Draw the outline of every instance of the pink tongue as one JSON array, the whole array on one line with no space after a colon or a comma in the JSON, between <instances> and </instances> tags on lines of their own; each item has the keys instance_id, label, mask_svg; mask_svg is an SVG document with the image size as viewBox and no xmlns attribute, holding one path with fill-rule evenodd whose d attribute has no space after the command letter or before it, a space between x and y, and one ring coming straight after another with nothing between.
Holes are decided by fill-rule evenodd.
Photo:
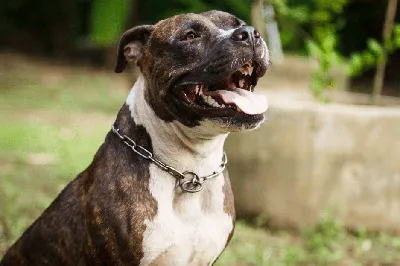
<instances>
[{"instance_id":1,"label":"pink tongue","mask_svg":"<svg viewBox=\"0 0 400 266\"><path fill-rule=\"evenodd\" d=\"M225 90L218 90L216 91L224 102L227 104L234 104L238 107L245 113L250 115L261 114L265 112L268 108L267 100L264 96L256 94L246 90L238 88L236 88L231 91Z\"/></svg>"}]
</instances>

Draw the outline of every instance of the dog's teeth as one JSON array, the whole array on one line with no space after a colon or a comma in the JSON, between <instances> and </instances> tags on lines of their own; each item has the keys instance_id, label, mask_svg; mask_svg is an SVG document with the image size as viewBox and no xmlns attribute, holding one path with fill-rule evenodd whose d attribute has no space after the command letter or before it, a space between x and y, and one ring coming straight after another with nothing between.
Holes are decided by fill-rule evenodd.
<instances>
[{"instance_id":1,"label":"dog's teeth","mask_svg":"<svg viewBox=\"0 0 400 266\"><path fill-rule=\"evenodd\" d=\"M225 105L223 104L220 106L223 108L225 108Z\"/></svg>"},{"instance_id":2,"label":"dog's teeth","mask_svg":"<svg viewBox=\"0 0 400 266\"><path fill-rule=\"evenodd\" d=\"M203 94L201 94L201 97L204 102L205 103L210 106L214 107L218 107L221 108L226 106L224 105L221 106L218 102L216 102L211 96L207 96Z\"/></svg>"},{"instance_id":3,"label":"dog's teeth","mask_svg":"<svg viewBox=\"0 0 400 266\"><path fill-rule=\"evenodd\" d=\"M208 105L213 106L213 105L215 102L215 100L210 96L208 96L206 101Z\"/></svg>"},{"instance_id":4,"label":"dog's teeth","mask_svg":"<svg viewBox=\"0 0 400 266\"><path fill-rule=\"evenodd\" d=\"M246 75L247 71L248 70L244 67L242 68L240 68L239 71L244 75Z\"/></svg>"},{"instance_id":5,"label":"dog's teeth","mask_svg":"<svg viewBox=\"0 0 400 266\"><path fill-rule=\"evenodd\" d=\"M253 71L254 68L250 66L248 69L248 72L250 76L252 75Z\"/></svg>"},{"instance_id":6,"label":"dog's teeth","mask_svg":"<svg viewBox=\"0 0 400 266\"><path fill-rule=\"evenodd\" d=\"M200 93L199 92L199 85L196 85L195 90L196 94Z\"/></svg>"}]
</instances>

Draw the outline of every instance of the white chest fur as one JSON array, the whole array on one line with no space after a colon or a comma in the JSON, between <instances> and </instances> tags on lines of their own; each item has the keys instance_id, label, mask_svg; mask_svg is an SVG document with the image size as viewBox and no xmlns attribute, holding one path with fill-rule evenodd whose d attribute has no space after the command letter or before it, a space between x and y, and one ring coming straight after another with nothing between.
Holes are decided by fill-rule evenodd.
<instances>
[{"instance_id":1,"label":"white chest fur","mask_svg":"<svg viewBox=\"0 0 400 266\"><path fill-rule=\"evenodd\" d=\"M150 220L145 220L146 229L144 233L142 246L144 255L139 265L168 266L196 266L211 265L223 250L230 234L233 229L233 221L231 216L224 212L224 186L225 180L223 175L207 180L203 185L203 190L197 193L177 192L176 179L153 164L150 164L150 174L149 191L157 202L157 215ZM202 125L192 128L186 127L177 122L167 123L157 117L144 98L145 83L143 77L140 76L126 102L136 123L145 127L152 141L153 152L158 159L181 171L190 170L201 176L209 175L220 166L224 141L227 136L227 132L217 130L205 120Z\"/></svg>"},{"instance_id":2,"label":"white chest fur","mask_svg":"<svg viewBox=\"0 0 400 266\"><path fill-rule=\"evenodd\" d=\"M144 233L143 246L144 256L141 261L140 265L169 265L174 266L199 265L211 265L223 250L226 244L229 235L233 228L232 219L229 215L224 212L224 196L223 192L224 178L222 174L216 178L206 182L204 188L201 192L192 194L188 193L176 194L174 187L176 186L175 179L152 164L150 168L150 190L158 205L157 214L154 219L145 221L146 229Z\"/></svg>"}]
</instances>

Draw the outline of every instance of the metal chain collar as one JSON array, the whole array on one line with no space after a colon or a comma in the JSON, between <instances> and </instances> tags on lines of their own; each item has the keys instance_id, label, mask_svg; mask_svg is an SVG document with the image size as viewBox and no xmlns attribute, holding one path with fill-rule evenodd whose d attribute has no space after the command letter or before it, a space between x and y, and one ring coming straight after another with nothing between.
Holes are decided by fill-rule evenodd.
<instances>
[{"instance_id":1,"label":"metal chain collar","mask_svg":"<svg viewBox=\"0 0 400 266\"><path fill-rule=\"evenodd\" d=\"M196 173L190 171L180 172L174 168L162 162L154 157L152 153L143 147L139 145L129 137L120 133L119 134L119 130L112 125L112 132L116 134L121 140L137 154L145 159L150 161L157 165L157 166L171 175L177 179L182 190L191 193L193 193L201 191L203 187L203 183L207 180L216 177L222 173L225 169L227 162L227 157L225 151L223 154L222 161L219 169L211 174L203 177L199 177ZM192 177L191 179L184 181L185 177Z\"/></svg>"}]
</instances>

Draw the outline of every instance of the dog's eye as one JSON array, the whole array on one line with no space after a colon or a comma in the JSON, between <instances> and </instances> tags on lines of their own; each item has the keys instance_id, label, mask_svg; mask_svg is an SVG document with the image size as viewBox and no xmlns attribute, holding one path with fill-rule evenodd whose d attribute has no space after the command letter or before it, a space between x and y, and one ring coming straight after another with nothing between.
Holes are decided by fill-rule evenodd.
<instances>
[{"instance_id":1,"label":"dog's eye","mask_svg":"<svg viewBox=\"0 0 400 266\"><path fill-rule=\"evenodd\" d=\"M187 33L186 36L186 40L189 41L195 39L197 37L194 32L191 31Z\"/></svg>"}]
</instances>

